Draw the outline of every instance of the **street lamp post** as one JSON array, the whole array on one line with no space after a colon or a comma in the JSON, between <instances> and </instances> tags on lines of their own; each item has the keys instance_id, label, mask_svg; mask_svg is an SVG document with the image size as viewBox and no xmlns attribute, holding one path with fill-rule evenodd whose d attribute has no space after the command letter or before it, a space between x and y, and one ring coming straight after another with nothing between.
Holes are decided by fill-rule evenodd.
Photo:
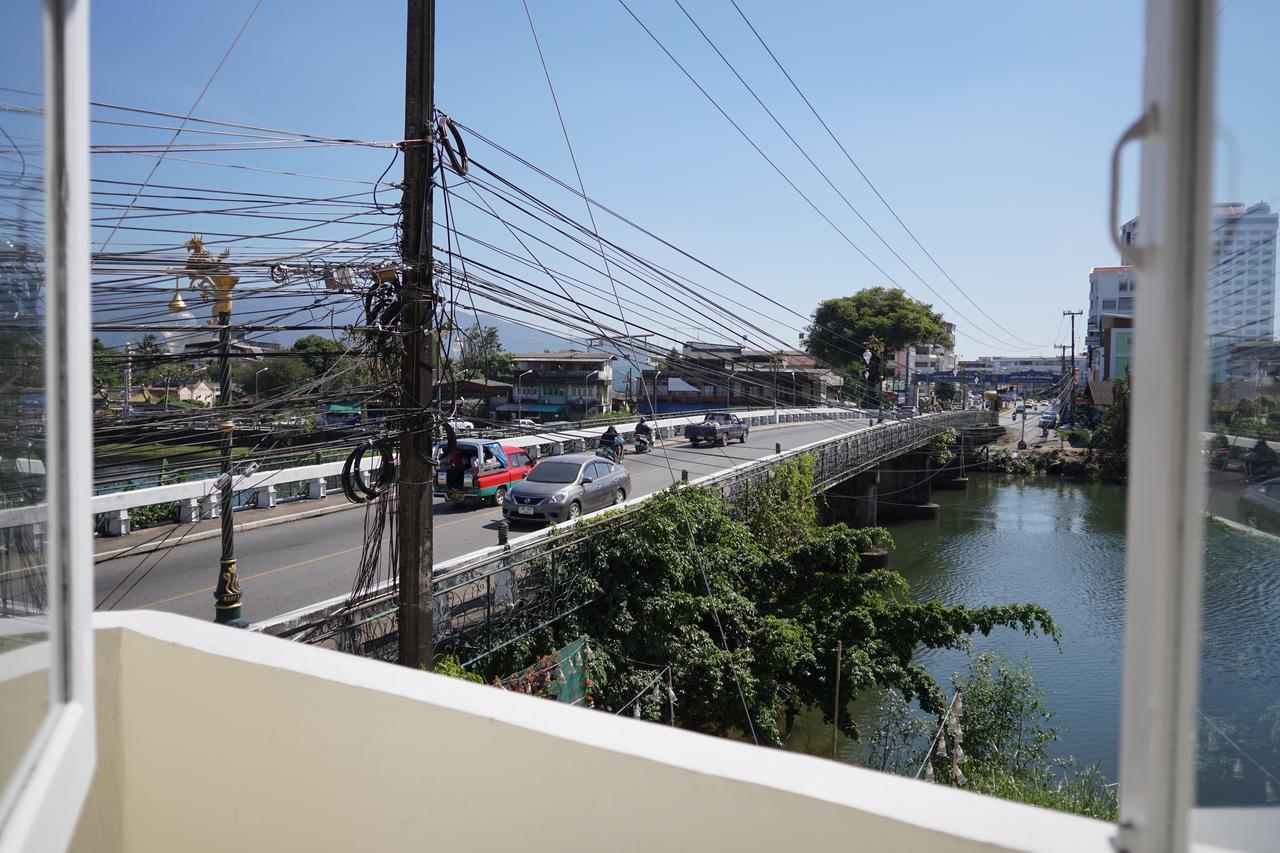
<instances>
[{"instance_id":1,"label":"street lamp post","mask_svg":"<svg viewBox=\"0 0 1280 853\"><path fill-rule=\"evenodd\" d=\"M226 249L216 258L206 249L202 238L194 235L186 244L189 254L186 266L174 274L189 278L190 286L213 298L213 324L218 330L218 356L219 384L217 405L225 410L231 402L231 332L232 292L240 277L219 272L225 269ZM227 411L226 416L216 429L221 433L219 453L220 473L217 483L220 493L221 549L218 578L215 591L215 622L236 627L246 627L241 610L242 600L234 551L234 539L232 459L234 420ZM175 295L168 306L175 314L186 308L176 287Z\"/></svg>"},{"instance_id":2,"label":"street lamp post","mask_svg":"<svg viewBox=\"0 0 1280 853\"><path fill-rule=\"evenodd\" d=\"M531 369L525 371L517 376L516 383L517 413L517 421L521 420L522 412L522 402L521 381L524 376L535 371Z\"/></svg>"},{"instance_id":3,"label":"street lamp post","mask_svg":"<svg viewBox=\"0 0 1280 853\"><path fill-rule=\"evenodd\" d=\"M254 395L255 403L257 402L259 394L259 380L258 378L261 373L269 371L269 365L256 371L254 375Z\"/></svg>"},{"instance_id":4,"label":"street lamp post","mask_svg":"<svg viewBox=\"0 0 1280 853\"><path fill-rule=\"evenodd\" d=\"M233 443L234 420L228 411L227 416L217 427L221 434L220 454L221 506L221 550L218 580L215 592L215 622L240 627L245 625L241 612L242 596L238 581L237 565L234 552L233 487L231 472ZM231 332L232 290L240 277L231 275L212 275L211 279L215 290L215 302L214 311L219 332L219 406L228 407L231 399Z\"/></svg>"}]
</instances>

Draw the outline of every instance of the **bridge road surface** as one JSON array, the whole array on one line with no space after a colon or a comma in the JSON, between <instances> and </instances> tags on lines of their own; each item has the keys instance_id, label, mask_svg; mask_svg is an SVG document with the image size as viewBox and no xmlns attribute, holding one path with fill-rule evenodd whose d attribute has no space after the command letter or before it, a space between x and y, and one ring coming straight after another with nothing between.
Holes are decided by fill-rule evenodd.
<instances>
[{"instance_id":1,"label":"bridge road surface","mask_svg":"<svg viewBox=\"0 0 1280 853\"><path fill-rule=\"evenodd\" d=\"M366 511L357 507L344 511L236 533L235 550L243 599L243 617L252 623L351 591L362 549ZM220 547L219 539L211 538L149 553L105 561L96 565L95 605L99 607L110 597L109 609L154 609L212 620ZM668 440L647 455L626 454L624 464L633 479L629 499L664 489L687 468L690 480L772 454L777 441L786 450L869 427L869 422L850 420L805 422L753 428L745 445L734 442L723 448L692 447L682 438ZM435 560L436 564L496 543L500 509L487 507L458 509L437 499L434 506ZM531 526L515 526L513 537L537 529ZM327 500L345 500L339 493Z\"/></svg>"}]
</instances>

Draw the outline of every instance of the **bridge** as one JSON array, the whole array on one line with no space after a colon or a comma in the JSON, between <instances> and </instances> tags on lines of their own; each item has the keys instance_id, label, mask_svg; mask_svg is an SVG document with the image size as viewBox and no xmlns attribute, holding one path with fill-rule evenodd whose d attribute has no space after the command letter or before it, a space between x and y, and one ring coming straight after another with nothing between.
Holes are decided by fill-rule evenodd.
<instances>
[{"instance_id":1,"label":"bridge","mask_svg":"<svg viewBox=\"0 0 1280 853\"><path fill-rule=\"evenodd\" d=\"M830 493L834 499L825 501L830 519L864 526L875 524L879 514L914 515L937 511L927 498L940 471L930 465L928 447L940 434L953 429L969 434L973 444L992 440L991 413L970 411L935 414L848 430L687 481L692 484L719 488L730 500L767 476L776 464L806 453L814 457L814 491ZM514 622L536 628L590 603L573 571L566 571L574 541L598 525L624 523L627 515L643 504L647 497L633 498L620 508L587 515L575 525L548 528L436 564L433 627L437 647L492 647L501 629L505 634ZM359 600L341 595L255 624L252 629L285 638L384 659L395 659L397 590L390 581Z\"/></svg>"}]
</instances>

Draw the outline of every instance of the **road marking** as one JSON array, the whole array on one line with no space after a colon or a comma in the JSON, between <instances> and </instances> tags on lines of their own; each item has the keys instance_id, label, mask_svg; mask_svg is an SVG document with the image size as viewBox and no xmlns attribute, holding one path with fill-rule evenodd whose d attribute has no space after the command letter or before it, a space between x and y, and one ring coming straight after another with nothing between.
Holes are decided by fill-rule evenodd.
<instances>
[{"instance_id":1,"label":"road marking","mask_svg":"<svg viewBox=\"0 0 1280 853\"><path fill-rule=\"evenodd\" d=\"M241 582L252 580L282 571L300 567L362 550L362 545L270 569L251 575L240 576ZM215 591L216 586L210 586L145 604L135 605L132 609L155 607L161 605L184 599L196 595Z\"/></svg>"}]
</instances>

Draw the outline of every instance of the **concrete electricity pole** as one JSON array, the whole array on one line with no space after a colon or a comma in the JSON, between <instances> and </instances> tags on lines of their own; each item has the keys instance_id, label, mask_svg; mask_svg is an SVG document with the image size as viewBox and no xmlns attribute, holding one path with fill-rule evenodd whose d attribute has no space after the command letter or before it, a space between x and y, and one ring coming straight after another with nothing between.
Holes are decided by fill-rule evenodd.
<instances>
[{"instance_id":1,"label":"concrete electricity pole","mask_svg":"<svg viewBox=\"0 0 1280 853\"><path fill-rule=\"evenodd\" d=\"M1062 315L1071 317L1071 337L1070 342L1071 360L1069 366L1071 379L1070 418L1072 424L1075 425L1076 406L1075 402L1077 394L1075 371L1076 367L1075 342L1075 318L1083 314L1081 310L1072 311L1064 310Z\"/></svg>"},{"instance_id":2,"label":"concrete electricity pole","mask_svg":"<svg viewBox=\"0 0 1280 853\"><path fill-rule=\"evenodd\" d=\"M398 487L399 663L413 669L433 667L432 596L433 544L430 460L434 433L433 397L434 389L435 341L432 326L434 299L432 269L433 124L435 0L408 0L406 66L403 194L402 198L401 289L403 300L401 329L403 342L400 405L404 420L399 452L400 474Z\"/></svg>"}]
</instances>

